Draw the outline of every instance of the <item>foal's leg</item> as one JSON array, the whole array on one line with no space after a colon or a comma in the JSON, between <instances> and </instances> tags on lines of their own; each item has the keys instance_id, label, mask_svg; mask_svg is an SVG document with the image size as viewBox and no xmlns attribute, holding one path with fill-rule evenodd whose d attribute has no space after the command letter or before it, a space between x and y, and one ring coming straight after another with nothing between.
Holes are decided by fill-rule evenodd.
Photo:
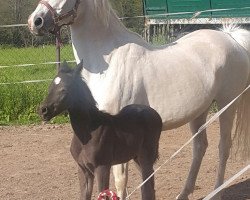
<instances>
[{"instance_id":1,"label":"foal's leg","mask_svg":"<svg viewBox=\"0 0 250 200\"><path fill-rule=\"evenodd\" d=\"M217 176L217 180L215 186L215 188L219 187L224 182L224 178L227 160L229 156L232 142L231 138L231 134L233 123L234 118L235 114L235 106L232 106L222 114L219 119L220 123L220 133L219 152L219 164ZM217 194L213 199L216 200L214 199L218 200L221 199L221 193Z\"/></svg>"},{"instance_id":2,"label":"foal's leg","mask_svg":"<svg viewBox=\"0 0 250 200\"><path fill-rule=\"evenodd\" d=\"M91 200L91 198L93 187L94 176L88 169L83 166L80 166L79 164L78 177L79 175L80 189L80 199L83 200Z\"/></svg>"},{"instance_id":3,"label":"foal's leg","mask_svg":"<svg viewBox=\"0 0 250 200\"><path fill-rule=\"evenodd\" d=\"M147 157L148 154L146 152L144 153L136 159L133 160L136 162L136 163L141 172L143 181L147 179L154 171L153 167L154 161ZM141 194L142 200L155 200L154 180L154 176L152 176L141 188Z\"/></svg>"},{"instance_id":4,"label":"foal's leg","mask_svg":"<svg viewBox=\"0 0 250 200\"><path fill-rule=\"evenodd\" d=\"M109 189L109 184L110 174L110 170L111 166L100 166L95 169L97 179L98 187L99 192L101 192L106 189Z\"/></svg>"},{"instance_id":5,"label":"foal's leg","mask_svg":"<svg viewBox=\"0 0 250 200\"><path fill-rule=\"evenodd\" d=\"M113 172L115 181L115 185L117 192L117 194L120 198L120 200L125 200L126 194L126 188L128 177L128 163L124 163L124 164L115 165L111 168L113 168Z\"/></svg>"},{"instance_id":6,"label":"foal's leg","mask_svg":"<svg viewBox=\"0 0 250 200\"><path fill-rule=\"evenodd\" d=\"M186 200L188 199L188 195L192 193L194 190L195 184L202 160L207 148L208 144L207 139L206 130L203 130L198 136L194 138L193 143L193 155L191 167L185 184L184 187L179 195L178 195L176 199L181 200ZM192 132L193 135L197 132L200 127L206 122L206 119L208 111L206 111L201 115L190 123L190 128Z\"/></svg>"}]
</instances>

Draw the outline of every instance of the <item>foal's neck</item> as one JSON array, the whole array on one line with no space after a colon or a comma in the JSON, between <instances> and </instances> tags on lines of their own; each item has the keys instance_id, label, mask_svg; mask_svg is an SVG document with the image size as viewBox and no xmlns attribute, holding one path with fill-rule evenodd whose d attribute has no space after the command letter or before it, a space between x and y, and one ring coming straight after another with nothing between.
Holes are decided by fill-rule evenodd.
<instances>
[{"instance_id":1,"label":"foal's neck","mask_svg":"<svg viewBox=\"0 0 250 200\"><path fill-rule=\"evenodd\" d=\"M92 131L96 129L100 126L109 123L112 119L113 117L109 114L101 111L96 107L96 103L87 85L82 79L79 75L75 79L74 86L71 91L72 101L68 110L72 127L73 128L75 133L79 138L82 142L87 142L89 138Z\"/></svg>"},{"instance_id":2,"label":"foal's neck","mask_svg":"<svg viewBox=\"0 0 250 200\"><path fill-rule=\"evenodd\" d=\"M82 143L82 144L86 144L92 138L91 133L99 127L103 125L110 124L113 118L110 114L99 111L98 109L90 111L89 113L85 113L87 112L83 110L79 109L73 110L69 110L69 114L72 128L73 128L75 135L79 138Z\"/></svg>"}]
</instances>

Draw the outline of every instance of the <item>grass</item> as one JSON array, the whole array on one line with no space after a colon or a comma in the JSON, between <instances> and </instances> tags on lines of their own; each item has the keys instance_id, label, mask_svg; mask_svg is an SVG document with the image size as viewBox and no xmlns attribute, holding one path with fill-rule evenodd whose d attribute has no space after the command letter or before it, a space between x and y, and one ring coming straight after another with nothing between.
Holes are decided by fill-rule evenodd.
<instances>
[{"instance_id":1,"label":"grass","mask_svg":"<svg viewBox=\"0 0 250 200\"><path fill-rule=\"evenodd\" d=\"M1 125L11 125L16 124L20 125L25 124L33 124L41 122L40 118L37 113L37 108L44 98L47 92L50 81L37 83L15 84L2 85L1 83L10 83L33 80L52 79L56 73L56 65L41 65L40 63L55 61L55 46L46 46L34 48L4 48L0 46L0 66L10 66L12 67L0 68L0 126ZM74 60L72 49L73 48L69 45L63 47L61 52L63 60ZM51 121L53 123L60 123L67 122L68 118L64 116L60 116ZM22 67L12 66L20 64L35 64L34 66Z\"/></svg>"},{"instance_id":2,"label":"grass","mask_svg":"<svg viewBox=\"0 0 250 200\"><path fill-rule=\"evenodd\" d=\"M15 84L2 85L1 83L10 83L33 80L52 79L56 73L56 65L42 65L38 63L50 62L55 60L55 46L45 46L34 48L4 48L0 46L0 125L12 125L33 124L41 122L41 120L37 113L37 108L47 94L47 91L50 81L37 83ZM62 48L61 56L63 60L74 60L72 49L71 45L67 45ZM52 120L51 123L61 123L68 122L68 118L64 116L59 116ZM154 44L164 44L162 36L155 39ZM12 66L21 64L37 64L33 66L23 67ZM218 110L216 104L212 104L211 112L215 112ZM6 66L6 65L11 67L1 68L1 66Z\"/></svg>"}]
</instances>

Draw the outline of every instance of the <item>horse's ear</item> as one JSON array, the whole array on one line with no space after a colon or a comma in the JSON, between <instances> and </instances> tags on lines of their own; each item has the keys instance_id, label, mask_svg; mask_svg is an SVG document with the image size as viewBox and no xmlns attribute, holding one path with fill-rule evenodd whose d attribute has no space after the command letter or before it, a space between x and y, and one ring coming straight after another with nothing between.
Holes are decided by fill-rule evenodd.
<instances>
[{"instance_id":1,"label":"horse's ear","mask_svg":"<svg viewBox=\"0 0 250 200\"><path fill-rule=\"evenodd\" d=\"M78 63L75 69L75 73L78 74L80 74L83 68L83 60L82 58L79 64Z\"/></svg>"},{"instance_id":2,"label":"horse's ear","mask_svg":"<svg viewBox=\"0 0 250 200\"><path fill-rule=\"evenodd\" d=\"M68 63L64 60L62 64L60 66L58 70L58 72L63 71L67 71L69 68Z\"/></svg>"}]
</instances>

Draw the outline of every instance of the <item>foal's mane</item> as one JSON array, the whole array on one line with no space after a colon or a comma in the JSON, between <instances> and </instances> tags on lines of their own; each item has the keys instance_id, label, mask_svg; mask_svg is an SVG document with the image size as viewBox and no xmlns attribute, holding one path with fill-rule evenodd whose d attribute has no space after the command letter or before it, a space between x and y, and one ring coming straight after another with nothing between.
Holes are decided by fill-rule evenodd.
<instances>
[{"instance_id":1,"label":"foal's mane","mask_svg":"<svg viewBox=\"0 0 250 200\"><path fill-rule=\"evenodd\" d=\"M82 63L81 63L76 67L73 69L68 66L66 62L60 67L60 73L70 74L72 79L71 90L72 90L71 97L73 101L74 105L72 106L75 106L80 110L90 111L91 110L95 111L99 109L96 106L96 102L87 84L84 79L81 75L82 65Z\"/></svg>"},{"instance_id":2,"label":"foal's mane","mask_svg":"<svg viewBox=\"0 0 250 200\"><path fill-rule=\"evenodd\" d=\"M77 87L77 91L79 91L79 93L75 94L78 96L74 97L78 99L80 104L81 104L81 107L84 107L84 110L93 110L95 111L99 109L96 106L97 103L96 102L88 86L83 77L79 74L75 74L74 79L75 79L74 82L75 87Z\"/></svg>"},{"instance_id":3,"label":"foal's mane","mask_svg":"<svg viewBox=\"0 0 250 200\"><path fill-rule=\"evenodd\" d=\"M78 91L75 97L78 101L77 101L76 105L80 112L84 112L86 119L88 119L92 122L92 126L95 127L99 127L97 126L109 123L108 124L113 120L113 115L110 114L99 110L96 105L97 104L87 84L79 72L78 70L77 74L75 70L73 70L74 76L73 75L74 81L73 85L74 84L76 91Z\"/></svg>"}]
</instances>

